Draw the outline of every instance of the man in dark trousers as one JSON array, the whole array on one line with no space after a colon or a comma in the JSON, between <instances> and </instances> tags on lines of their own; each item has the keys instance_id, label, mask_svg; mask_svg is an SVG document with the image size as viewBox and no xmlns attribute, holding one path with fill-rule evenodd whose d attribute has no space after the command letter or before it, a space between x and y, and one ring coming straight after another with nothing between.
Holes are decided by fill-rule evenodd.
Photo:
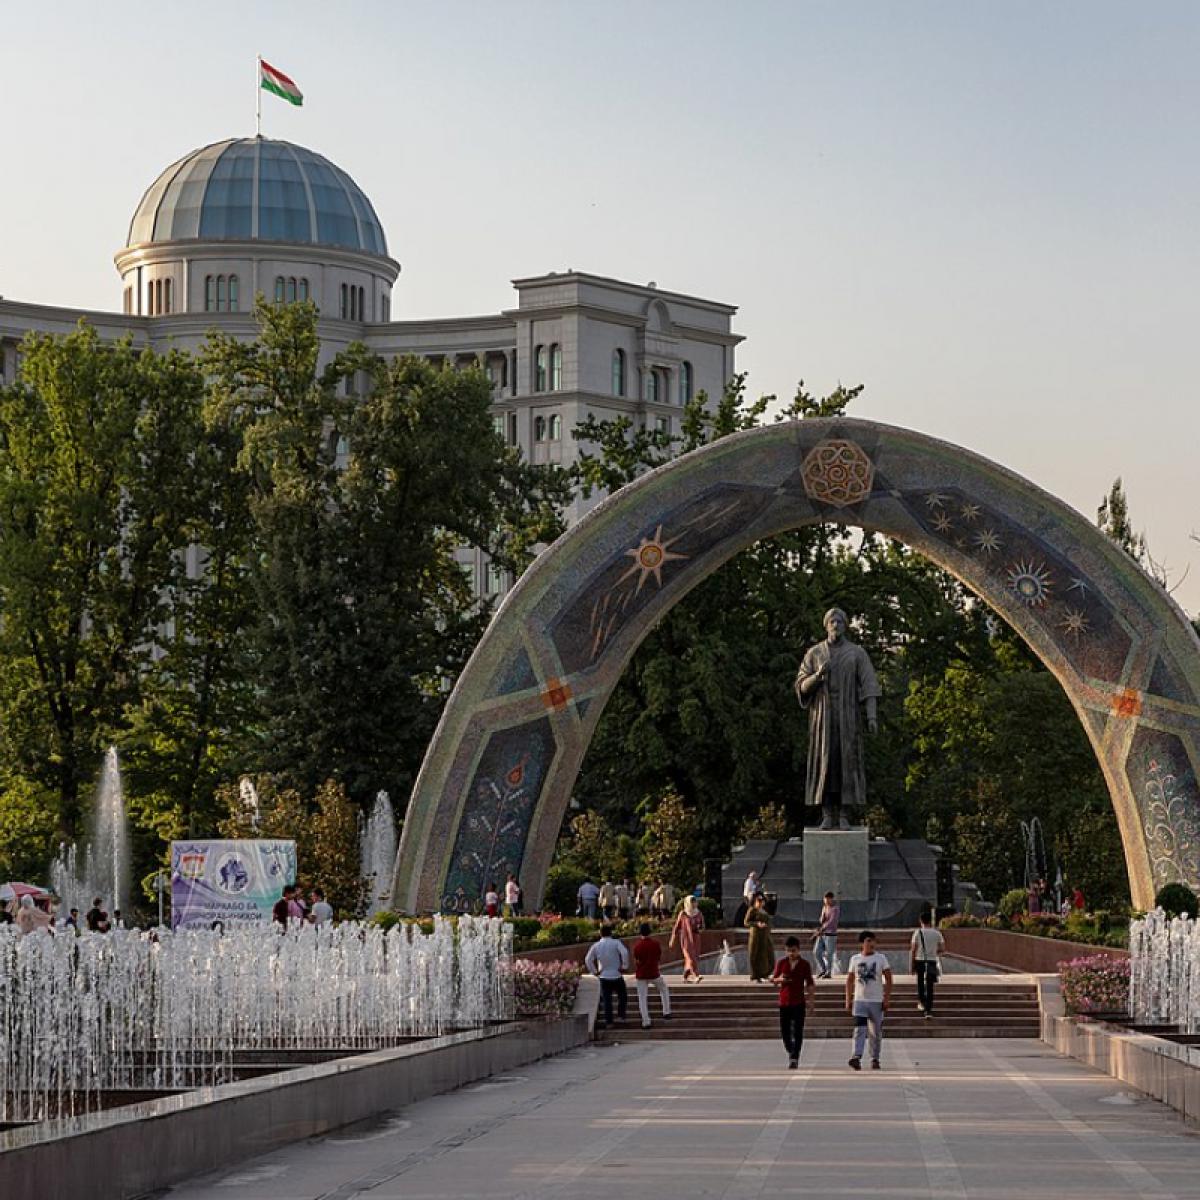
<instances>
[{"instance_id":1,"label":"man in dark trousers","mask_svg":"<svg viewBox=\"0 0 1200 1200\"><path fill-rule=\"evenodd\" d=\"M772 979L779 990L781 1036L789 1057L788 1069L798 1068L802 1046L806 1009L815 1005L815 981L810 965L802 958L799 939L793 935L785 941L786 955L777 962Z\"/></svg>"},{"instance_id":2,"label":"man in dark trousers","mask_svg":"<svg viewBox=\"0 0 1200 1200\"><path fill-rule=\"evenodd\" d=\"M605 1028L611 1027L613 1020L613 997L616 996L618 1003L618 1018L622 1023L626 1019L628 995L623 973L629 966L629 954L623 942L613 937L612 927L606 924L601 927L601 938L591 946L585 958L585 966L600 979L604 1010Z\"/></svg>"}]
</instances>

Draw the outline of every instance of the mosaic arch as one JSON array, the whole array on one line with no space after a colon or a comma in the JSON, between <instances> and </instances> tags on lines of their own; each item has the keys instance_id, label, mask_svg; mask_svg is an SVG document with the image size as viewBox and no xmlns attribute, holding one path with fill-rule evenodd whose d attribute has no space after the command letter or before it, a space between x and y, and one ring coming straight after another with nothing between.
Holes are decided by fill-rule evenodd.
<instances>
[{"instance_id":1,"label":"mosaic arch","mask_svg":"<svg viewBox=\"0 0 1200 1200\"><path fill-rule=\"evenodd\" d=\"M679 458L625 487L579 521L533 564L502 604L451 697L419 774L404 828L394 879L394 903L405 911L451 910L479 897L487 882L517 872L529 902L538 901L575 779L607 698L643 637L676 602L730 557L760 539L819 521L858 527L900 539L958 577L1013 625L1060 681L1087 731L1108 783L1123 838L1134 903L1147 908L1157 888L1172 880L1200 886L1200 642L1175 602L1084 517L1023 478L973 453L918 433L865 421L834 419L783 423L737 434Z\"/></svg>"}]
</instances>

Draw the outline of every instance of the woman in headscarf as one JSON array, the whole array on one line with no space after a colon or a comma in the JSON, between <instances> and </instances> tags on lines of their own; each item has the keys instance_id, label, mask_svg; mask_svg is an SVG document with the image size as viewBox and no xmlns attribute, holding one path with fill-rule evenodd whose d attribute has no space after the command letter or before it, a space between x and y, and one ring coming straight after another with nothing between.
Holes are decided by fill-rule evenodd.
<instances>
[{"instance_id":1,"label":"woman in headscarf","mask_svg":"<svg viewBox=\"0 0 1200 1200\"><path fill-rule=\"evenodd\" d=\"M750 930L748 952L750 978L752 982L760 982L771 977L775 963L772 943L770 934L771 920L765 906L765 899L761 892L754 896L752 905L745 918L745 925Z\"/></svg>"},{"instance_id":2,"label":"woman in headscarf","mask_svg":"<svg viewBox=\"0 0 1200 1200\"><path fill-rule=\"evenodd\" d=\"M701 982L699 966L701 934L705 927L703 916L695 899L691 894L684 898L683 907L676 918L669 944L672 948L678 940L684 959L683 981Z\"/></svg>"},{"instance_id":3,"label":"woman in headscarf","mask_svg":"<svg viewBox=\"0 0 1200 1200\"><path fill-rule=\"evenodd\" d=\"M32 896L27 894L21 897L19 909L15 921L16 928L23 935L38 931L51 931L52 919L49 914L36 907Z\"/></svg>"}]
</instances>

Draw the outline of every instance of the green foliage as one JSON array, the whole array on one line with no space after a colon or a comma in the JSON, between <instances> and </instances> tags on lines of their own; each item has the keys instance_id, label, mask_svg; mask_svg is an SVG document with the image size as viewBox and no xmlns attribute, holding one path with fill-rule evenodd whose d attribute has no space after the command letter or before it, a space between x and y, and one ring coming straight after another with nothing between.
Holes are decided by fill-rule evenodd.
<instances>
[{"instance_id":1,"label":"green foliage","mask_svg":"<svg viewBox=\"0 0 1200 1200\"><path fill-rule=\"evenodd\" d=\"M648 803L644 811L644 830L642 842L642 860L645 876L653 881L664 880L689 891L702 870L702 857L695 837L696 817L677 793L668 791Z\"/></svg>"},{"instance_id":2,"label":"green foliage","mask_svg":"<svg viewBox=\"0 0 1200 1200\"><path fill-rule=\"evenodd\" d=\"M619 877L623 868L615 832L600 813L592 811L579 814L570 821L568 843L561 852L561 859L584 877L589 877L596 884ZM570 908L555 910L565 912L574 911L576 898L573 894Z\"/></svg>"},{"instance_id":3,"label":"green foliage","mask_svg":"<svg viewBox=\"0 0 1200 1200\"><path fill-rule=\"evenodd\" d=\"M865 820L870 836L894 840L903 836L902 828L883 805L873 805L868 808L865 815Z\"/></svg>"},{"instance_id":4,"label":"green foliage","mask_svg":"<svg viewBox=\"0 0 1200 1200\"><path fill-rule=\"evenodd\" d=\"M996 911L999 916L1011 919L1026 913L1027 895L1025 888L1014 888L1004 893L998 901Z\"/></svg>"},{"instance_id":5,"label":"green foliage","mask_svg":"<svg viewBox=\"0 0 1200 1200\"><path fill-rule=\"evenodd\" d=\"M1162 909L1168 916L1173 917L1186 913L1194 917L1200 916L1200 905L1194 892L1184 884L1175 882L1164 885L1155 895L1155 906Z\"/></svg>"},{"instance_id":6,"label":"green foliage","mask_svg":"<svg viewBox=\"0 0 1200 1200\"><path fill-rule=\"evenodd\" d=\"M533 939L542 928L540 921L535 917L511 917L506 919L513 929L514 941Z\"/></svg>"},{"instance_id":7,"label":"green foliage","mask_svg":"<svg viewBox=\"0 0 1200 1200\"><path fill-rule=\"evenodd\" d=\"M561 861L549 867L543 897L543 909L565 915L574 914L578 905L578 890L586 877L586 873L568 861Z\"/></svg>"},{"instance_id":8,"label":"green foliage","mask_svg":"<svg viewBox=\"0 0 1200 1200\"><path fill-rule=\"evenodd\" d=\"M1135 532L1130 519L1127 497L1124 492L1122 479L1118 477L1097 509L1097 527L1139 563L1143 563L1148 555L1145 536Z\"/></svg>"},{"instance_id":9,"label":"green foliage","mask_svg":"<svg viewBox=\"0 0 1200 1200\"><path fill-rule=\"evenodd\" d=\"M314 810L308 820L311 861L304 866L307 877L324 891L327 899L339 917L359 917L366 904L368 886L362 877L358 828L358 815L341 783L328 779L317 790L314 800Z\"/></svg>"},{"instance_id":10,"label":"green foliage","mask_svg":"<svg viewBox=\"0 0 1200 1200\"><path fill-rule=\"evenodd\" d=\"M0 879L35 881L40 878L53 854L57 831L55 794L28 778L16 777L4 783L0 798Z\"/></svg>"},{"instance_id":11,"label":"green foliage","mask_svg":"<svg viewBox=\"0 0 1200 1200\"><path fill-rule=\"evenodd\" d=\"M757 813L743 821L734 837L738 844L757 839L772 840L782 840L788 837L788 819L785 807L777 803L763 805Z\"/></svg>"}]
</instances>

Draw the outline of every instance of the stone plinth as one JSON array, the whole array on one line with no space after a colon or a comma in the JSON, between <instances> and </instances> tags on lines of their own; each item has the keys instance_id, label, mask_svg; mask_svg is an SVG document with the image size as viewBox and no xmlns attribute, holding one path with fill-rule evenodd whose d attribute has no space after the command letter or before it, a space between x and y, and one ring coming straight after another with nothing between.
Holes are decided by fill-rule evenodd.
<instances>
[{"instance_id":1,"label":"stone plinth","mask_svg":"<svg viewBox=\"0 0 1200 1200\"><path fill-rule=\"evenodd\" d=\"M869 897L869 845L867 828L845 830L805 830L803 837L803 875L805 900L819 901L826 891L833 890L841 901L866 901Z\"/></svg>"}]
</instances>

